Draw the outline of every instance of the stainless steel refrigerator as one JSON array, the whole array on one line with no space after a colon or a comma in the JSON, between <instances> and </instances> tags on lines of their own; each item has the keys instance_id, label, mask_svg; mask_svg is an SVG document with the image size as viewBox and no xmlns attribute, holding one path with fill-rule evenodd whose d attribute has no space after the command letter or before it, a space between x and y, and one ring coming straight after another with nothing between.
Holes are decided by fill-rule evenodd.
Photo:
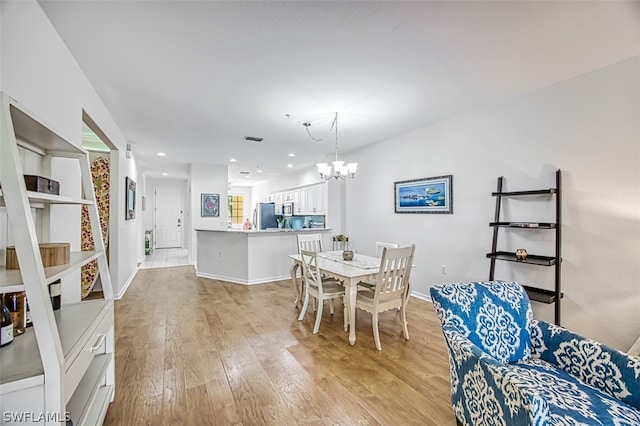
<instances>
[{"instance_id":1,"label":"stainless steel refrigerator","mask_svg":"<svg viewBox=\"0 0 640 426\"><path fill-rule=\"evenodd\" d=\"M275 213L275 203L258 203L256 209L254 210L253 221L255 229L260 230L271 228L277 228L278 226Z\"/></svg>"}]
</instances>

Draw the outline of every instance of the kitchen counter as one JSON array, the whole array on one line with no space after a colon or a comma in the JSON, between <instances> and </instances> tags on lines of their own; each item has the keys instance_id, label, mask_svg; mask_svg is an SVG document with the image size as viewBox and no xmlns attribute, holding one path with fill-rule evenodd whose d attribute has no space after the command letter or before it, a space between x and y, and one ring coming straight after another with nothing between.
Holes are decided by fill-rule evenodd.
<instances>
[{"instance_id":1,"label":"kitchen counter","mask_svg":"<svg viewBox=\"0 0 640 426\"><path fill-rule=\"evenodd\" d=\"M269 228L265 230L254 230L232 229L217 230L199 229L195 229L195 231L208 232L227 232L238 233L255 234L270 233L268 234L277 233L295 233L316 232L320 232L331 231L333 228L311 228L295 229L273 228Z\"/></svg>"},{"instance_id":2,"label":"kitchen counter","mask_svg":"<svg viewBox=\"0 0 640 426\"><path fill-rule=\"evenodd\" d=\"M298 252L296 235L303 233L321 233L324 247L331 247L332 228L307 228L299 230L274 228L275 229L259 230L226 229L220 230L196 229L197 246L196 269L196 276L241 284L249 285L290 279L290 271L291 261L287 256Z\"/></svg>"}]
</instances>

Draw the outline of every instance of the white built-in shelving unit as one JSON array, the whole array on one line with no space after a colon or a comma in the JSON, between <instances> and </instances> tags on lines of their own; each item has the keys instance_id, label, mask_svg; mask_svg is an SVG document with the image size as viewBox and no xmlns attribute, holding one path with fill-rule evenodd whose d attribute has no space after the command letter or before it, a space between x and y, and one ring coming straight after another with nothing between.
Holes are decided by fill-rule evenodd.
<instances>
[{"instance_id":1,"label":"white built-in shelving unit","mask_svg":"<svg viewBox=\"0 0 640 426\"><path fill-rule=\"evenodd\" d=\"M113 293L92 183L87 152L58 135L15 100L3 93L1 97L0 156L0 204L6 208L21 270L7 270L0 267L0 293L25 291L29 303L33 325L6 347L0 348L0 413L29 413L34 420L42 412L48 425L64 424L68 416L75 426L101 424L114 394L114 318ZM38 244L49 240L49 230L56 226L51 211L57 205L88 206L95 247L95 251L72 252L70 264L51 267L43 267ZM26 190L20 158L20 148L39 154L46 166L44 172L51 172L51 165L58 158L78 159L80 171L79 182L85 196L80 198L39 193ZM97 259L104 299L64 303L58 311L53 311L48 292L48 283L79 272L81 267ZM34 207L45 226L37 228L31 211Z\"/></svg>"}]
</instances>

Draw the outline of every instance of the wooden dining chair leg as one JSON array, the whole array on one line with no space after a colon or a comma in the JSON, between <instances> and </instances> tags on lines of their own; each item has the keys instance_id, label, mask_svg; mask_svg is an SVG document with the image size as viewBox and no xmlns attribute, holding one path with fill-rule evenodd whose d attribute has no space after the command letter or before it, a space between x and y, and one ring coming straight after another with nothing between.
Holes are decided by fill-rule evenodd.
<instances>
[{"instance_id":1,"label":"wooden dining chair leg","mask_svg":"<svg viewBox=\"0 0 640 426\"><path fill-rule=\"evenodd\" d=\"M324 301L319 299L318 300L318 307L316 317L315 326L314 324L313 334L317 334L318 333L321 320L322 316L323 307Z\"/></svg>"},{"instance_id":2,"label":"wooden dining chair leg","mask_svg":"<svg viewBox=\"0 0 640 426\"><path fill-rule=\"evenodd\" d=\"M307 292L305 292L305 296L302 308L301 309L298 319L299 321L303 320L304 317L308 308L309 300L309 293Z\"/></svg>"},{"instance_id":3,"label":"wooden dining chair leg","mask_svg":"<svg viewBox=\"0 0 640 426\"><path fill-rule=\"evenodd\" d=\"M408 324L406 316L406 303L404 303L401 309L401 318L403 330L403 333L406 340L410 340L408 329Z\"/></svg>"},{"instance_id":4,"label":"wooden dining chair leg","mask_svg":"<svg viewBox=\"0 0 640 426\"><path fill-rule=\"evenodd\" d=\"M374 312L372 312L372 324L375 343L377 350L381 351L381 346L379 333L378 322L378 314L374 309Z\"/></svg>"},{"instance_id":5,"label":"wooden dining chair leg","mask_svg":"<svg viewBox=\"0 0 640 426\"><path fill-rule=\"evenodd\" d=\"M347 332L348 330L348 311L346 302L344 299L347 296L344 296L343 299L344 315L344 331Z\"/></svg>"}]
</instances>

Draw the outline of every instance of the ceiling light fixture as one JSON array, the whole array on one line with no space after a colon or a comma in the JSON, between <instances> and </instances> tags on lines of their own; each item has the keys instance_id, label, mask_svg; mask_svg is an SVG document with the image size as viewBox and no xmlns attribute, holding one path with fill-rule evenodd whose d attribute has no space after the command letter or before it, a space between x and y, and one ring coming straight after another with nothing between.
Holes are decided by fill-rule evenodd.
<instances>
[{"instance_id":1,"label":"ceiling light fixture","mask_svg":"<svg viewBox=\"0 0 640 426\"><path fill-rule=\"evenodd\" d=\"M288 157L295 157L295 154L294 153L290 153L289 152Z\"/></svg>"},{"instance_id":2,"label":"ceiling light fixture","mask_svg":"<svg viewBox=\"0 0 640 426\"><path fill-rule=\"evenodd\" d=\"M328 163L316 163L318 173L322 179L329 180L332 178L339 179L354 178L357 171L357 167L358 163L349 163L345 164L345 162L338 160L338 113L336 112L332 125L326 135L321 138L314 138L308 130L312 123L307 122L303 123L309 136L315 141L323 141L335 127L335 162L334 160L330 166Z\"/></svg>"},{"instance_id":3,"label":"ceiling light fixture","mask_svg":"<svg viewBox=\"0 0 640 426\"><path fill-rule=\"evenodd\" d=\"M162 176L168 176L168 173L164 172L163 171Z\"/></svg>"},{"instance_id":4,"label":"ceiling light fixture","mask_svg":"<svg viewBox=\"0 0 640 426\"><path fill-rule=\"evenodd\" d=\"M166 153L162 152L158 152L157 155L157 156L161 156L162 157L166 156Z\"/></svg>"},{"instance_id":5,"label":"ceiling light fixture","mask_svg":"<svg viewBox=\"0 0 640 426\"><path fill-rule=\"evenodd\" d=\"M236 160L238 159L233 158L232 158L228 161L233 163L238 161Z\"/></svg>"}]
</instances>

